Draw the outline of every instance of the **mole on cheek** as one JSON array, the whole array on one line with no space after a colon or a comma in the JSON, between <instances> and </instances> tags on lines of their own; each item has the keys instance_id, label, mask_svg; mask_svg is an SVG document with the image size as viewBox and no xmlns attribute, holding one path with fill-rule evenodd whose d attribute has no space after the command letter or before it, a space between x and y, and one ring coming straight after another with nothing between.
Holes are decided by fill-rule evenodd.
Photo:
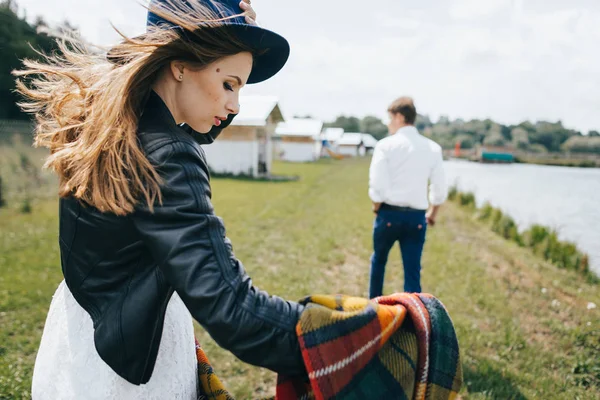
<instances>
[{"instance_id":1,"label":"mole on cheek","mask_svg":"<svg viewBox=\"0 0 600 400\"><path fill-rule=\"evenodd\" d=\"M216 71L218 73L222 72L221 71L220 68L217 68Z\"/></svg>"}]
</instances>

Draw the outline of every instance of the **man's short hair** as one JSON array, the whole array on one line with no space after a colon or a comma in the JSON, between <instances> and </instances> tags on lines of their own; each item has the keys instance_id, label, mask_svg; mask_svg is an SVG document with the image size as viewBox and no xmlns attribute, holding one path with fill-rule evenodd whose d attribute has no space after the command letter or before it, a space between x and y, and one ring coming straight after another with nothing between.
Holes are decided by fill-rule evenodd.
<instances>
[{"instance_id":1,"label":"man's short hair","mask_svg":"<svg viewBox=\"0 0 600 400\"><path fill-rule=\"evenodd\" d=\"M408 97L400 97L391 104L388 108L388 112L395 114L403 114L406 123L411 125L414 124L417 116L417 112L412 98Z\"/></svg>"}]
</instances>

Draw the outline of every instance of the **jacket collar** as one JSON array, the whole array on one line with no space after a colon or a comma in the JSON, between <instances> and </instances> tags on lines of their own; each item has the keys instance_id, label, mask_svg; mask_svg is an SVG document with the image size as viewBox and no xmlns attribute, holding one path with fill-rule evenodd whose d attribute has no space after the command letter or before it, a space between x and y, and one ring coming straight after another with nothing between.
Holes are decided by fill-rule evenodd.
<instances>
[{"instance_id":1,"label":"jacket collar","mask_svg":"<svg viewBox=\"0 0 600 400\"><path fill-rule=\"evenodd\" d=\"M196 142L201 145L205 145L213 143L222 131L229 126L236 114L230 114L227 119L218 127L214 125L208 133L201 133L194 130L188 125L184 123L177 124L172 114L163 100L153 89L149 95L148 99L140 117L139 124L140 128L147 127L167 127L181 130L193 137Z\"/></svg>"}]
</instances>

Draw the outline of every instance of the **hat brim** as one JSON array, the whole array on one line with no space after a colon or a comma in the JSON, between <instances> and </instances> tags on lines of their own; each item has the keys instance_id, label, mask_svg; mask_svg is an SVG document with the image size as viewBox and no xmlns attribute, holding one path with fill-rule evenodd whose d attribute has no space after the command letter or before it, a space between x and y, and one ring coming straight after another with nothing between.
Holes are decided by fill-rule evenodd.
<instances>
[{"instance_id":1,"label":"hat brim","mask_svg":"<svg viewBox=\"0 0 600 400\"><path fill-rule=\"evenodd\" d=\"M234 34L236 38L256 52L252 69L248 79L247 84L252 84L265 81L277 74L284 66L289 58L290 48L288 41L279 34L255 25L241 24L225 24L215 29L223 29ZM106 58L111 62L117 64L127 62L122 58L113 54L112 49L108 51Z\"/></svg>"},{"instance_id":2,"label":"hat brim","mask_svg":"<svg viewBox=\"0 0 600 400\"><path fill-rule=\"evenodd\" d=\"M288 41L277 33L268 30L255 25L227 24L218 29L226 29L233 32L238 39L256 51L253 67L247 82L249 84L258 83L267 80L277 74L284 66L289 58L290 48Z\"/></svg>"}]
</instances>

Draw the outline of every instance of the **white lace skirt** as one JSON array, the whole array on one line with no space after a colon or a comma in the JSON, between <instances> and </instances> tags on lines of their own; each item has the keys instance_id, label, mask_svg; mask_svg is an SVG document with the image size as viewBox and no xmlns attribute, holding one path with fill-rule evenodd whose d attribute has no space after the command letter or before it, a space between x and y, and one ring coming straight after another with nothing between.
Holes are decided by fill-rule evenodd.
<instances>
[{"instance_id":1,"label":"white lace skirt","mask_svg":"<svg viewBox=\"0 0 600 400\"><path fill-rule=\"evenodd\" d=\"M197 400L197 364L192 317L177 294L173 294L166 311L163 333L154 370L150 381L143 385L134 385L117 375L99 356L95 348L93 337L94 332L91 317L76 301L63 280L59 286L53 297L43 333L33 373L32 398L36 400L88 399L93 400L123 399L132 400L159 400L170 399Z\"/></svg>"}]
</instances>

